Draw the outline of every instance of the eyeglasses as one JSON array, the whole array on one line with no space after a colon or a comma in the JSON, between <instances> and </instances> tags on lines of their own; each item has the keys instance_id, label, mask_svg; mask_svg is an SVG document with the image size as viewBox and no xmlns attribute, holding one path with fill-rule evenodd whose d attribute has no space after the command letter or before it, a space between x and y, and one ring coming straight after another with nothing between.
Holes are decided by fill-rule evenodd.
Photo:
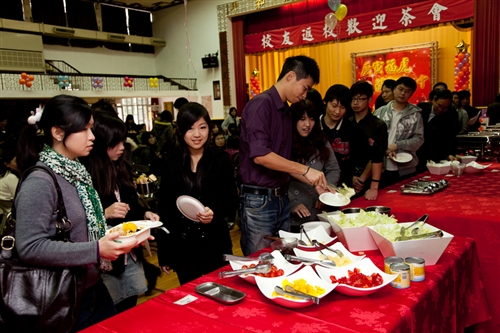
<instances>
[{"instance_id":1,"label":"eyeglasses","mask_svg":"<svg viewBox=\"0 0 500 333\"><path fill-rule=\"evenodd\" d=\"M363 102L369 98L366 97L364 98L353 98L352 101L355 102Z\"/></svg>"}]
</instances>

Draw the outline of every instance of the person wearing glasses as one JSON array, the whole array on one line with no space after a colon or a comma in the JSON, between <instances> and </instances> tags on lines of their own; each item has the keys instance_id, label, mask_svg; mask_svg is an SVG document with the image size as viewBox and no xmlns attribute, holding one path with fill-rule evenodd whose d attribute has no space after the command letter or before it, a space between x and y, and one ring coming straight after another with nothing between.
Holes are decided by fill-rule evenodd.
<instances>
[{"instance_id":1,"label":"person wearing glasses","mask_svg":"<svg viewBox=\"0 0 500 333\"><path fill-rule=\"evenodd\" d=\"M383 160L387 146L388 135L387 132L387 125L380 119L372 114L370 106L373 94L373 86L367 81L362 80L353 84L350 89L351 93L353 97L351 105L355 115L348 119L359 126L369 138L369 144L375 148L375 158L369 162L361 175L353 177L353 187L365 195L365 199L369 200L373 200L377 199L379 186L381 180L383 165Z\"/></svg>"},{"instance_id":2,"label":"person wearing glasses","mask_svg":"<svg viewBox=\"0 0 500 333\"><path fill-rule=\"evenodd\" d=\"M419 170L426 171L426 164L429 159L435 162L443 160L455 160L456 144L455 137L457 133L458 123L458 113L452 105L452 94L450 90L446 89L441 90L435 89L433 93L433 97L432 102L428 103L427 102L419 103L418 107L422 109L421 113L424 124L424 132L425 142L416 153L419 159Z\"/></svg>"},{"instance_id":3,"label":"person wearing glasses","mask_svg":"<svg viewBox=\"0 0 500 333\"><path fill-rule=\"evenodd\" d=\"M383 182L382 186L388 186L410 176L416 172L418 164L417 150L421 147L424 142L424 123L420 112L420 108L408 102L410 98L416 89L416 81L409 77L400 77L396 82L396 85L393 91L395 99L386 105L376 110L374 114L386 123L388 130L388 144L386 152L387 157L384 161L385 170L383 176ZM396 154L402 152L408 153L413 157L409 162L403 163L397 162Z\"/></svg>"},{"instance_id":4,"label":"person wearing glasses","mask_svg":"<svg viewBox=\"0 0 500 333\"><path fill-rule=\"evenodd\" d=\"M356 180L359 182L360 177L366 169L368 164L374 157L374 148L369 143L369 138L361 128L354 123L348 120L347 114L354 114L351 106L352 98L349 88L341 84L335 84L328 89L324 96L325 112L320 118L320 125L322 130L326 135L338 162L341 171L339 185L344 184L353 188L359 196L363 187L355 186Z\"/></svg>"}]
</instances>

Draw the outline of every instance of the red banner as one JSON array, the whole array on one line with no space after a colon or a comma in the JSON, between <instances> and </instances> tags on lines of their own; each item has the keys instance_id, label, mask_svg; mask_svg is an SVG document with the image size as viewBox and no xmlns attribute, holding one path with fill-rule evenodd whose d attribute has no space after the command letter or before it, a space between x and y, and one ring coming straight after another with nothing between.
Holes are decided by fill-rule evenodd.
<instances>
[{"instance_id":1,"label":"red banner","mask_svg":"<svg viewBox=\"0 0 500 333\"><path fill-rule=\"evenodd\" d=\"M245 53L257 53L298 46L327 42L392 31L413 28L469 18L474 16L474 0L438 0L436 1L427 1L407 6L396 7L379 11L353 16L347 16L332 29L328 28L324 21L291 27L245 36Z\"/></svg>"},{"instance_id":2,"label":"red banner","mask_svg":"<svg viewBox=\"0 0 500 333\"><path fill-rule=\"evenodd\" d=\"M409 50L390 52L381 54L361 56L356 56L356 81L362 79L369 81L373 84L375 92L372 99L372 105L380 93L383 82L387 79L392 79L396 80L403 76L407 76L413 78L417 83L417 88L410 99L410 103L416 104L427 100L430 91L432 87L431 76L431 51L429 47L421 48Z\"/></svg>"}]
</instances>

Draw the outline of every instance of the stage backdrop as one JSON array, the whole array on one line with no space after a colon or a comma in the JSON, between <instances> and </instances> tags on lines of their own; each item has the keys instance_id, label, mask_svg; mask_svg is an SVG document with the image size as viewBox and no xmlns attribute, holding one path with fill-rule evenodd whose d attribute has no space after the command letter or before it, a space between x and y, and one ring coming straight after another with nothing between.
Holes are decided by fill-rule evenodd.
<instances>
[{"instance_id":1,"label":"stage backdrop","mask_svg":"<svg viewBox=\"0 0 500 333\"><path fill-rule=\"evenodd\" d=\"M377 50L360 53L351 53L352 64L353 68L353 82L363 79L372 83L374 87L374 95L372 99L372 105L381 92L383 82L387 79L392 79L396 80L402 76L407 76L413 78L417 83L417 88L410 100L411 103L416 104L427 100L430 91L435 82L436 72L437 42L419 44L387 49Z\"/></svg>"}]
</instances>

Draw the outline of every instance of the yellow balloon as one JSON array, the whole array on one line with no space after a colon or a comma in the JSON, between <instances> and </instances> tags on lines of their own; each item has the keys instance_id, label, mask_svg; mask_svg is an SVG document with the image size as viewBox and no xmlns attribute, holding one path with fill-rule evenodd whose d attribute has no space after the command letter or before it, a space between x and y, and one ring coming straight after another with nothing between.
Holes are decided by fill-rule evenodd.
<instances>
[{"instance_id":1,"label":"yellow balloon","mask_svg":"<svg viewBox=\"0 0 500 333\"><path fill-rule=\"evenodd\" d=\"M344 19L347 14L347 7L343 4L341 4L338 8L336 12L335 10L335 15L338 20L341 21Z\"/></svg>"}]
</instances>

